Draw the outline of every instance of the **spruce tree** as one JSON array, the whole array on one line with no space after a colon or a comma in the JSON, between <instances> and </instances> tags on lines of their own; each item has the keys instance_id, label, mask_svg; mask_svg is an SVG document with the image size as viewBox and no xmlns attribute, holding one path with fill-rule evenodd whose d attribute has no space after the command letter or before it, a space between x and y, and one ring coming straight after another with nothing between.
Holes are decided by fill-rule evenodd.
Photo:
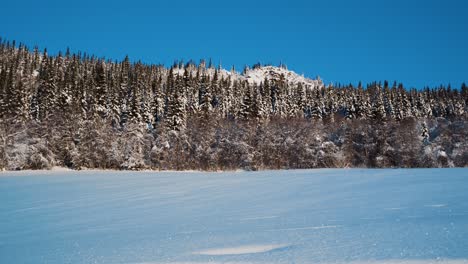
<instances>
[{"instance_id":1,"label":"spruce tree","mask_svg":"<svg viewBox=\"0 0 468 264\"><path fill-rule=\"evenodd\" d=\"M108 90L107 81L107 72L106 65L103 60L97 63L96 71L96 87L94 93L95 101L96 103L95 108L97 116L104 118L107 116L107 94Z\"/></svg>"}]
</instances>

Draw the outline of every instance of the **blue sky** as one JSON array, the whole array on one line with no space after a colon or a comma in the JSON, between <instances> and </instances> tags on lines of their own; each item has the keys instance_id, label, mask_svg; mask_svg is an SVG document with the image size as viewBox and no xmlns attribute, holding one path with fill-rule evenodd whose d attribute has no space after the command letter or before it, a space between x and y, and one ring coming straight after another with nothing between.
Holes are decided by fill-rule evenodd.
<instances>
[{"instance_id":1,"label":"blue sky","mask_svg":"<svg viewBox=\"0 0 468 264\"><path fill-rule=\"evenodd\" d=\"M46 48L53 52L70 47L72 51L81 51L112 59L122 59L127 53L132 60L141 60L148 63L163 63L169 65L176 59L191 59L212 58L214 62L221 61L225 68L235 65L240 71L244 65L251 65L257 62L277 64L281 61L287 64L290 69L311 77L319 75L327 82L357 83L361 79L364 83L376 80L398 80L409 86L419 87L450 83L455 87L468 80L468 2L460 0L423 0L365 0L357 1L345 0L309 1L289 0L185 1L116 0L94 1L39 1L24 0L3 2L0 18L0 37Z\"/></svg>"}]
</instances>

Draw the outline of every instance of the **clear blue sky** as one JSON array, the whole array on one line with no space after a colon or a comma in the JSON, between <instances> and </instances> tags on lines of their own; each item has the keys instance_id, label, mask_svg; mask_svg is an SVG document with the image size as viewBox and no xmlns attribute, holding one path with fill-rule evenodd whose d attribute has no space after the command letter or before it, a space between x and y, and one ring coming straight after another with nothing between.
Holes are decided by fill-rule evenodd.
<instances>
[{"instance_id":1,"label":"clear blue sky","mask_svg":"<svg viewBox=\"0 0 468 264\"><path fill-rule=\"evenodd\" d=\"M468 79L468 2L463 0L360 0L326 0L316 1L282 0L188 1L184 0L170 1L131 0L79 1L22 0L18 1L5 1L1 4L0 27L0 36L32 46L46 47L52 52L63 50L68 46L74 51L81 51L112 59L122 59L127 53L132 60L141 60L145 62L170 64L176 59L189 59L212 58L214 62L222 61L223 66L227 68L234 64L240 71L245 64L250 65L257 62L277 64L282 60L290 69L311 77L319 75L327 82L368 82L374 80L398 80L409 86L437 85L450 82L455 88Z\"/></svg>"}]
</instances>

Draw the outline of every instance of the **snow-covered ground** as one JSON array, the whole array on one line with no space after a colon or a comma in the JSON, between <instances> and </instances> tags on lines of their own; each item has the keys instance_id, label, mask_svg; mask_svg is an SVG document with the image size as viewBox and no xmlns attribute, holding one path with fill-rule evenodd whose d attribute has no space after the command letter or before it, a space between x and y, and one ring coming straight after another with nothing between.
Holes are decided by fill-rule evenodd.
<instances>
[{"instance_id":1,"label":"snow-covered ground","mask_svg":"<svg viewBox=\"0 0 468 264\"><path fill-rule=\"evenodd\" d=\"M212 173L190 172L185 173L167 172L99 172L95 171L9 172L0 173L0 263L248 263L363 263L370 264L407 263L411 264L436 263L462 264L468 262L468 169L372 170L328 170L315 170Z\"/></svg>"}]
</instances>

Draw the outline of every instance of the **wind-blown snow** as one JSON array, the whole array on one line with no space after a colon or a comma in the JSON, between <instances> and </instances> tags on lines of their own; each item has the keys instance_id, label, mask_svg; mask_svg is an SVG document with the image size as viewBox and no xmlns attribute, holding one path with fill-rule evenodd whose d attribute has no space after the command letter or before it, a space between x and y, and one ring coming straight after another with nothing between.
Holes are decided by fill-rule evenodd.
<instances>
[{"instance_id":1,"label":"wind-blown snow","mask_svg":"<svg viewBox=\"0 0 468 264\"><path fill-rule=\"evenodd\" d=\"M203 255L219 256L224 255L235 255L248 254L263 253L279 249L285 248L289 245L284 245L278 244L280 245L273 244L275 245L250 245L237 247L227 248L222 248L210 249L197 252L194 252L194 254Z\"/></svg>"},{"instance_id":2,"label":"wind-blown snow","mask_svg":"<svg viewBox=\"0 0 468 264\"><path fill-rule=\"evenodd\" d=\"M212 173L79 171L0 172L0 263L239 263L283 263L420 264L424 263L445 264L468 264L468 169L366 170L355 169L349 170L314 170Z\"/></svg>"}]
</instances>

